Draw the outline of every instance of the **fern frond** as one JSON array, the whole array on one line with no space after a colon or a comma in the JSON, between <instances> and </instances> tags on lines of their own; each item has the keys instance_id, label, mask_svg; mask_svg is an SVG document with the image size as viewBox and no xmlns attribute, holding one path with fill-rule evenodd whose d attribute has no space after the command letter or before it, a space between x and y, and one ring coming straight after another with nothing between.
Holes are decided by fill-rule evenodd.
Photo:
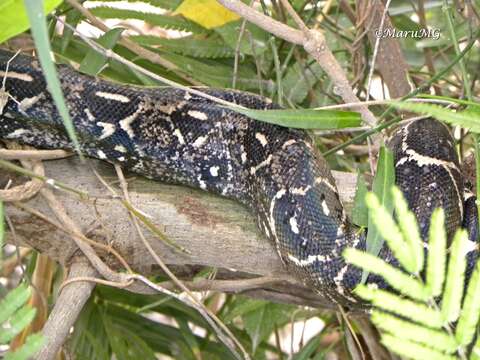
<instances>
[{"instance_id":1,"label":"fern frond","mask_svg":"<svg viewBox=\"0 0 480 360\"><path fill-rule=\"evenodd\" d=\"M369 209L369 217L371 216L377 230L385 240L394 255L405 269L410 273L414 273L416 269L416 263L415 259L412 255L409 247L404 240L399 228L388 211L382 206L381 207L377 197L372 193L368 193L366 197L366 202Z\"/></svg>"},{"instance_id":2,"label":"fern frond","mask_svg":"<svg viewBox=\"0 0 480 360\"><path fill-rule=\"evenodd\" d=\"M149 13L133 10L121 9L105 6L100 6L90 9L91 13L98 17L105 19L113 18L118 19L135 19L142 20L152 25L158 26L167 29L186 31L194 33L205 33L207 30L200 26L180 16L172 16Z\"/></svg>"},{"instance_id":3,"label":"fern frond","mask_svg":"<svg viewBox=\"0 0 480 360\"><path fill-rule=\"evenodd\" d=\"M467 290L466 295L456 330L456 338L461 345L466 346L472 341L476 331L480 316L480 263L477 263L470 280Z\"/></svg>"},{"instance_id":4,"label":"fern frond","mask_svg":"<svg viewBox=\"0 0 480 360\"><path fill-rule=\"evenodd\" d=\"M167 39L149 35L139 35L137 36L131 36L130 39L142 45L153 46L161 46L162 49L188 56L208 58L218 58L233 57L234 53L233 49L226 45L220 37L217 37L205 39L196 39L192 37L184 37L177 39Z\"/></svg>"},{"instance_id":5,"label":"fern frond","mask_svg":"<svg viewBox=\"0 0 480 360\"><path fill-rule=\"evenodd\" d=\"M44 343L45 339L41 334L34 334L27 337L26 342L20 348L13 352L9 352L5 355L4 360L25 360L32 359L34 355L38 352Z\"/></svg>"},{"instance_id":6,"label":"fern frond","mask_svg":"<svg viewBox=\"0 0 480 360\"><path fill-rule=\"evenodd\" d=\"M445 219L443 209L436 209L432 214L429 231L429 254L427 259L426 282L427 291L431 294L432 298L440 296L445 278L446 260L446 253L447 239L444 225Z\"/></svg>"},{"instance_id":7,"label":"fern frond","mask_svg":"<svg viewBox=\"0 0 480 360\"><path fill-rule=\"evenodd\" d=\"M374 311L372 314L372 321L381 329L400 339L407 340L423 344L428 347L432 344L436 344L436 349L451 354L455 353L459 346L454 336L449 334L444 331L435 330L430 328L407 321L399 319L398 317L379 311Z\"/></svg>"},{"instance_id":8,"label":"fern frond","mask_svg":"<svg viewBox=\"0 0 480 360\"><path fill-rule=\"evenodd\" d=\"M467 232L463 229L456 231L451 249L447 274L445 288L442 300L441 310L445 322L453 322L457 320L460 312L461 302L463 296L466 265L465 249L468 239Z\"/></svg>"},{"instance_id":9,"label":"fern frond","mask_svg":"<svg viewBox=\"0 0 480 360\"><path fill-rule=\"evenodd\" d=\"M415 302L407 299L402 298L385 290L376 289L371 286L360 285L354 290L355 294L362 298L371 302L376 307L396 314L412 320L416 322L432 328L438 329L442 328L444 322L440 312L422 303Z\"/></svg>"},{"instance_id":10,"label":"fern frond","mask_svg":"<svg viewBox=\"0 0 480 360\"><path fill-rule=\"evenodd\" d=\"M450 356L435 350L416 343L411 341L399 339L390 335L386 334L382 336L381 342L387 347L397 354L404 356L410 359L419 360L431 359L440 360L455 360L458 358L454 356Z\"/></svg>"},{"instance_id":11,"label":"fern frond","mask_svg":"<svg viewBox=\"0 0 480 360\"><path fill-rule=\"evenodd\" d=\"M35 316L36 312L35 308L28 306L24 306L12 315L9 321L9 327L5 328L0 328L0 344L4 344L9 342L11 340L24 329L32 322Z\"/></svg>"},{"instance_id":12,"label":"fern frond","mask_svg":"<svg viewBox=\"0 0 480 360\"><path fill-rule=\"evenodd\" d=\"M408 245L412 259L412 273L419 274L424 265L424 249L418 226L417 221L413 213L408 209L408 205L401 191L396 187L392 187L392 194L399 227L405 240Z\"/></svg>"},{"instance_id":13,"label":"fern frond","mask_svg":"<svg viewBox=\"0 0 480 360\"><path fill-rule=\"evenodd\" d=\"M356 266L361 268L370 273L376 274L382 277L395 289L402 293L407 295L413 299L423 301L430 299L428 292L422 282L399 269L394 267L383 260L371 254L362 252L355 249L345 249L344 256L346 261Z\"/></svg>"},{"instance_id":14,"label":"fern frond","mask_svg":"<svg viewBox=\"0 0 480 360\"><path fill-rule=\"evenodd\" d=\"M31 295L31 289L25 284L21 284L16 288L8 293L5 297L0 303L0 325L6 321L21 307L27 302Z\"/></svg>"}]
</instances>

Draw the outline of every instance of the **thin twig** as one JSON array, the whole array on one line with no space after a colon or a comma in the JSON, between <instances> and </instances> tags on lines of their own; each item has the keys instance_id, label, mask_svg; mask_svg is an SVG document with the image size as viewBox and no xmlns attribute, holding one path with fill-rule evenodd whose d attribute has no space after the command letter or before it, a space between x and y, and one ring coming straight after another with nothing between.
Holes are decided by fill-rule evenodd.
<instances>
[{"instance_id":1,"label":"thin twig","mask_svg":"<svg viewBox=\"0 0 480 360\"><path fill-rule=\"evenodd\" d=\"M176 75L185 80L193 85L201 86L203 84L196 80L180 72L178 66L162 57L156 53L144 48L131 40L121 35L120 37L119 43L138 55L148 60L153 63L159 64L169 70L176 71ZM96 27L105 32L109 31L111 29L92 14L89 10L84 7L76 0L66 0L70 5L76 9L92 23Z\"/></svg>"}]
</instances>

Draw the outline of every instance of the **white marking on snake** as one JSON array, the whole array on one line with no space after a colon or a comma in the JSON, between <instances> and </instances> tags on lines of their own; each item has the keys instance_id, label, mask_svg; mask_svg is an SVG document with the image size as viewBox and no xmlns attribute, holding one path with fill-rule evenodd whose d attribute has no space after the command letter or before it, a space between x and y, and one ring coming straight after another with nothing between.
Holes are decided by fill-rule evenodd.
<instances>
[{"instance_id":1,"label":"white marking on snake","mask_svg":"<svg viewBox=\"0 0 480 360\"><path fill-rule=\"evenodd\" d=\"M345 295L344 289L341 285L341 283L343 280L344 276L348 269L348 265L346 265L337 273L337 277L336 275L333 280L337 286L336 286L338 293L342 294L340 295Z\"/></svg>"},{"instance_id":2,"label":"white marking on snake","mask_svg":"<svg viewBox=\"0 0 480 360\"><path fill-rule=\"evenodd\" d=\"M458 206L460 213L460 217L463 218L463 194L460 193L456 180L452 173L452 169L459 171L455 163L448 161L442 160L427 156L419 154L415 150L406 148L404 151L408 155L403 157L396 163L396 167L405 163L409 161L415 161L420 167L425 166L439 166L446 170L452 181L454 185L458 200ZM408 144L404 145L408 147ZM404 146L402 143L402 147Z\"/></svg>"},{"instance_id":3,"label":"white marking on snake","mask_svg":"<svg viewBox=\"0 0 480 360\"><path fill-rule=\"evenodd\" d=\"M396 166L402 165L406 162L410 161L414 161L420 166L428 166L432 165L443 166L452 168L456 168L456 165L452 162L438 159L420 154L415 151L411 149L407 149L405 152L407 155L403 157L397 162Z\"/></svg>"},{"instance_id":4,"label":"white marking on snake","mask_svg":"<svg viewBox=\"0 0 480 360\"><path fill-rule=\"evenodd\" d=\"M291 140L287 140L282 146L282 149L284 149L289 146L296 143L297 141L294 139L289 139Z\"/></svg>"},{"instance_id":5,"label":"white marking on snake","mask_svg":"<svg viewBox=\"0 0 480 360\"><path fill-rule=\"evenodd\" d=\"M329 182L327 178L319 177L318 176L315 180L315 185L320 184L324 184L329 188L335 193L337 193L337 190L335 186Z\"/></svg>"},{"instance_id":6,"label":"white marking on snake","mask_svg":"<svg viewBox=\"0 0 480 360\"><path fill-rule=\"evenodd\" d=\"M2 71L0 71L0 77L12 78L20 80L27 82L31 82L34 80L32 76L28 74L15 72L11 71L8 71L8 75L6 72Z\"/></svg>"},{"instance_id":7,"label":"white marking on snake","mask_svg":"<svg viewBox=\"0 0 480 360\"><path fill-rule=\"evenodd\" d=\"M208 118L207 114L206 114L202 112L193 110L190 110L186 113L190 116L199 120L207 120Z\"/></svg>"},{"instance_id":8,"label":"white marking on snake","mask_svg":"<svg viewBox=\"0 0 480 360\"><path fill-rule=\"evenodd\" d=\"M330 260L331 259L327 256L321 255L310 255L305 259L299 259L292 255L293 254L288 254L287 256L289 260L298 266L303 267L305 267L311 265L316 262L322 262Z\"/></svg>"},{"instance_id":9,"label":"white marking on snake","mask_svg":"<svg viewBox=\"0 0 480 360\"><path fill-rule=\"evenodd\" d=\"M261 143L262 147L265 147L268 143L268 142L264 134L258 132L255 134L255 138Z\"/></svg>"},{"instance_id":10,"label":"white marking on snake","mask_svg":"<svg viewBox=\"0 0 480 360\"><path fill-rule=\"evenodd\" d=\"M105 153L101 150L99 150L98 149L97 154L100 159L106 159L107 157Z\"/></svg>"},{"instance_id":11,"label":"white marking on snake","mask_svg":"<svg viewBox=\"0 0 480 360\"><path fill-rule=\"evenodd\" d=\"M191 96L189 92L185 92L184 99L188 101L189 100L191 99Z\"/></svg>"},{"instance_id":12,"label":"white marking on snake","mask_svg":"<svg viewBox=\"0 0 480 360\"><path fill-rule=\"evenodd\" d=\"M85 108L84 111L87 116L88 120L93 121L95 120L95 118L88 108Z\"/></svg>"},{"instance_id":13,"label":"white marking on snake","mask_svg":"<svg viewBox=\"0 0 480 360\"><path fill-rule=\"evenodd\" d=\"M133 130L130 125L134 122L137 117L139 113L139 112L143 110L144 109L140 108L138 110L129 116L125 118L119 122L121 129L122 129L127 133L130 138L133 138L135 135Z\"/></svg>"},{"instance_id":14,"label":"white marking on snake","mask_svg":"<svg viewBox=\"0 0 480 360\"><path fill-rule=\"evenodd\" d=\"M126 96L119 94L98 91L94 94L97 96L105 99L112 100L124 103L129 103L130 101L130 99Z\"/></svg>"},{"instance_id":15,"label":"white marking on snake","mask_svg":"<svg viewBox=\"0 0 480 360\"><path fill-rule=\"evenodd\" d=\"M197 179L199 183L199 187L204 190L207 189L207 186L204 180L203 181L200 174L197 178Z\"/></svg>"},{"instance_id":16,"label":"white marking on snake","mask_svg":"<svg viewBox=\"0 0 480 360\"><path fill-rule=\"evenodd\" d=\"M467 239L467 241L463 244L465 245L463 251L464 249L464 255L466 255L472 251L474 251L478 250L478 243Z\"/></svg>"},{"instance_id":17,"label":"white marking on snake","mask_svg":"<svg viewBox=\"0 0 480 360\"><path fill-rule=\"evenodd\" d=\"M17 129L11 133L6 136L10 137L14 137L13 138L24 135L26 133L28 133L28 130L20 128L21 129Z\"/></svg>"},{"instance_id":18,"label":"white marking on snake","mask_svg":"<svg viewBox=\"0 0 480 360\"><path fill-rule=\"evenodd\" d=\"M297 195L305 196L308 191L312 188L311 185L306 185L308 186L301 188L303 187L297 188L292 188L290 191L292 194Z\"/></svg>"},{"instance_id":19,"label":"white marking on snake","mask_svg":"<svg viewBox=\"0 0 480 360\"><path fill-rule=\"evenodd\" d=\"M242 164L245 164L247 160L247 154L246 152L242 152L241 157Z\"/></svg>"},{"instance_id":20,"label":"white marking on snake","mask_svg":"<svg viewBox=\"0 0 480 360\"><path fill-rule=\"evenodd\" d=\"M329 216L330 212L329 207L328 209L328 205L327 205L325 200L323 200L321 204L322 208L323 211L326 216Z\"/></svg>"},{"instance_id":21,"label":"white marking on snake","mask_svg":"<svg viewBox=\"0 0 480 360\"><path fill-rule=\"evenodd\" d=\"M269 215L269 221L272 232L272 234L275 238L277 247L278 247L278 239L276 233L275 224L275 220L273 216L273 213L276 200L281 198L285 195L286 191L285 189L280 189L275 195L272 200L270 204Z\"/></svg>"},{"instance_id":22,"label":"white marking on snake","mask_svg":"<svg viewBox=\"0 0 480 360\"><path fill-rule=\"evenodd\" d=\"M211 175L214 177L217 177L219 173L219 167L217 166L211 166L209 170Z\"/></svg>"},{"instance_id":23,"label":"white marking on snake","mask_svg":"<svg viewBox=\"0 0 480 360\"><path fill-rule=\"evenodd\" d=\"M289 221L292 232L296 233L294 234L299 234L299 230L297 222L295 217L291 217Z\"/></svg>"},{"instance_id":24,"label":"white marking on snake","mask_svg":"<svg viewBox=\"0 0 480 360\"><path fill-rule=\"evenodd\" d=\"M97 122L96 124L100 127L102 127L102 133L98 140L100 140L104 139L114 134L116 130L116 128L114 124L102 122Z\"/></svg>"},{"instance_id":25,"label":"white marking on snake","mask_svg":"<svg viewBox=\"0 0 480 360\"><path fill-rule=\"evenodd\" d=\"M27 110L35 104L42 96L42 94L28 98L25 98L19 102L19 110L23 112L27 111Z\"/></svg>"},{"instance_id":26,"label":"white marking on snake","mask_svg":"<svg viewBox=\"0 0 480 360\"><path fill-rule=\"evenodd\" d=\"M122 153L126 153L127 151L127 149L122 145L117 145L114 147L114 151L115 150Z\"/></svg>"},{"instance_id":27,"label":"white marking on snake","mask_svg":"<svg viewBox=\"0 0 480 360\"><path fill-rule=\"evenodd\" d=\"M192 144L193 147L199 147L203 145L207 140L207 137L205 136L199 136Z\"/></svg>"},{"instance_id":28,"label":"white marking on snake","mask_svg":"<svg viewBox=\"0 0 480 360\"><path fill-rule=\"evenodd\" d=\"M178 128L176 129L175 129L173 133L178 139L179 143L183 145L184 143L185 145L185 141L183 136L180 130Z\"/></svg>"},{"instance_id":29,"label":"white marking on snake","mask_svg":"<svg viewBox=\"0 0 480 360\"><path fill-rule=\"evenodd\" d=\"M250 174L253 175L260 169L265 166L269 165L272 160L272 155L270 154L266 159L257 165L253 167L250 168Z\"/></svg>"},{"instance_id":30,"label":"white marking on snake","mask_svg":"<svg viewBox=\"0 0 480 360\"><path fill-rule=\"evenodd\" d=\"M122 157L118 157L117 160L121 162L125 161L125 157L121 156Z\"/></svg>"}]
</instances>

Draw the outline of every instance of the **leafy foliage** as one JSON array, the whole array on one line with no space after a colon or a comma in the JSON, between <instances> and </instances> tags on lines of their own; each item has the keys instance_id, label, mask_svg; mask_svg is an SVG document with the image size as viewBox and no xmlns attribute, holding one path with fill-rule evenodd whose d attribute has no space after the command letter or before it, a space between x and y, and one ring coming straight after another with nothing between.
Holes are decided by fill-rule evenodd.
<instances>
[{"instance_id":1,"label":"leafy foliage","mask_svg":"<svg viewBox=\"0 0 480 360\"><path fill-rule=\"evenodd\" d=\"M476 266L468 286L465 286L466 258L466 251L471 250L468 246L468 236L465 230L459 229L455 235L447 255L447 246L443 210L437 209L433 213L429 230L428 249L428 257L424 262L424 249L415 217L407 208L406 202L398 188L392 188L398 222L395 222L391 215L372 193L367 194L367 204L370 210L369 215L404 270L398 269L370 254L353 249L347 249L344 254L347 261L370 272L381 276L397 293L367 285L359 285L355 290L358 296L371 302L375 307L372 313L372 321L383 332L382 342L393 351L403 356L414 359L455 359L454 355L465 358L474 339L480 316L480 264ZM425 273L425 280L419 275Z\"/></svg>"},{"instance_id":2,"label":"leafy foliage","mask_svg":"<svg viewBox=\"0 0 480 360\"><path fill-rule=\"evenodd\" d=\"M191 6L201 2L175 0L128 0L134 7L127 9L114 8L114 1L107 6L99 1L89 1L90 11L103 20L121 19L120 27L102 35L98 42L130 61L177 83L241 89L269 97L289 110L285 112L252 112L248 114L283 125L310 128L321 152L329 152L327 159L334 170L370 173L365 139L381 128L333 134L324 131L318 136L318 129L359 126L358 116L347 112L329 112L325 114L304 110L340 103L335 88L320 66L299 47L278 39L256 26L240 19L209 27L219 14L211 10L206 23L191 16ZM374 226L378 207L373 200L363 201L366 186L361 187L353 214L355 223L365 227L370 224L369 244L373 244L373 254L385 240L395 248L397 256L412 255L401 264L417 275L412 277L404 272L387 268L371 253L358 262L368 272L377 272L396 285L398 290L414 294L402 298L382 290L365 289L365 296L381 306L374 314L373 319L384 333L383 342L405 356L429 358L436 356L447 358L457 355L451 348L466 349L476 331L477 317L462 314L478 314L478 290L470 287L459 306L462 259L449 263L452 267L451 277L438 277L447 267L447 250L442 215L438 212L432 219L430 250L439 256L426 258L426 268L422 269L424 259L411 217L388 190L393 181L389 154L384 152L377 170L374 191L389 211L377 214L384 220L390 217L394 206L399 222L394 224L395 234L386 234ZM149 358L163 354L175 358L196 358L228 359L233 357L225 347L216 341L211 330L195 311L165 297L148 297L100 287L86 307L72 337L71 347L80 359ZM228 326L255 359L272 358L323 359L330 350L343 355L350 350L348 343L340 341L344 331L334 313L311 311L236 296L210 294L203 299ZM463 55L468 74L477 74L480 55L470 37L473 21L457 16L453 35L449 34L441 1L424 1L427 26L440 30L440 39L399 38L412 81L423 86L418 91L430 92L432 83L443 92L437 99L454 102L459 109L455 111L443 109L436 105L401 103L398 108L436 116L448 123L478 131L479 105L473 101L455 99L468 93L465 85L453 68ZM371 63L373 49L346 10L333 1L329 9L322 8L323 2L290 1L308 26L322 31L330 48L347 73L361 99L365 96L367 66ZM50 41L56 61L81 66L82 71L122 83L149 86L162 84L92 51L72 29L59 23L56 17L50 16L48 20ZM290 356L289 349L276 343L275 338L290 321L302 322L320 316L326 325L315 330L316 336L301 342L300 350ZM0 1L0 43L28 27L23 0ZM389 16L399 30L414 30L424 27L417 19L419 10L411 1L399 0L390 3ZM58 16L75 29L86 19L83 15L66 3L45 0L46 12ZM261 2L261 11L281 22L293 23L278 2ZM152 57L126 48L118 39L127 38L171 63L172 68L152 61ZM397 120L392 111L370 107L386 129ZM469 135L459 139L461 149L468 150L479 143ZM459 56L452 45L452 37L465 43L465 53ZM426 66L429 51L443 55L433 57L433 70ZM432 298L444 299L445 308L437 309L431 303ZM144 11L141 2L162 10L154 13ZM480 343L475 345L470 358L480 358ZM451 332L446 319L456 319L456 331ZM478 82L472 81L472 92L478 94ZM447 297L444 291L445 285L454 287ZM479 284L478 272L474 272L472 283ZM353 326L354 332L361 338L360 327ZM181 5L187 8L187 12L177 11ZM423 269L425 281L418 278ZM26 260L33 264L34 255ZM1 294L8 292L0 285ZM148 25L136 27L141 21ZM322 123L325 115L328 126Z\"/></svg>"},{"instance_id":3,"label":"leafy foliage","mask_svg":"<svg viewBox=\"0 0 480 360\"><path fill-rule=\"evenodd\" d=\"M10 341L30 324L33 320L35 316L36 310L30 306L26 304L31 295L31 289L23 284L8 293L6 297L0 301L0 345L6 344ZM44 339L40 334L35 334L29 336L24 344L19 348L12 352L8 352L3 359L10 360L25 360L29 359L39 350L43 343Z\"/></svg>"}]
</instances>

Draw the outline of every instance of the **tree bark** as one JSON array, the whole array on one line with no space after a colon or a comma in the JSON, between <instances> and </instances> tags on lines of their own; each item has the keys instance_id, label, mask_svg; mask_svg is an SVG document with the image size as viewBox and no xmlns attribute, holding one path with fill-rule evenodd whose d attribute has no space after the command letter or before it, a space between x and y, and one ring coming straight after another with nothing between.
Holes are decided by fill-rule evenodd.
<instances>
[{"instance_id":1,"label":"tree bark","mask_svg":"<svg viewBox=\"0 0 480 360\"><path fill-rule=\"evenodd\" d=\"M285 270L273 247L256 228L255 221L249 210L237 202L198 190L180 186L162 184L139 177L127 177L132 204L139 210L171 240L188 250L189 254L180 252L164 244L150 231L143 226L144 235L164 262L186 278L191 277L198 269L206 266L221 269L218 276L225 279L243 279L255 276L262 276L282 280L279 284L267 287L270 294L252 289L245 290L255 296L272 299L272 292L285 293L278 301L321 306L327 304L322 298L305 287ZM94 174L93 168L121 194L116 176L111 165L89 158L84 165L75 157L71 158L44 162L47 176L89 194L90 198L85 200L72 193L56 190L57 198L62 201L69 216L73 218L90 239L110 245L120 253L134 270L144 275L159 273L159 267L144 247L129 217L129 213L118 199L114 199ZM9 203L6 208L7 215L13 224L14 230L7 233L7 242L28 245L62 264L68 265L74 255L79 255L79 251L68 234L42 219ZM349 208L352 204L356 182L356 174L334 172L343 203ZM25 204L57 222L42 196L36 196ZM119 262L111 255L99 250L100 257L113 269L121 269Z\"/></svg>"}]
</instances>

